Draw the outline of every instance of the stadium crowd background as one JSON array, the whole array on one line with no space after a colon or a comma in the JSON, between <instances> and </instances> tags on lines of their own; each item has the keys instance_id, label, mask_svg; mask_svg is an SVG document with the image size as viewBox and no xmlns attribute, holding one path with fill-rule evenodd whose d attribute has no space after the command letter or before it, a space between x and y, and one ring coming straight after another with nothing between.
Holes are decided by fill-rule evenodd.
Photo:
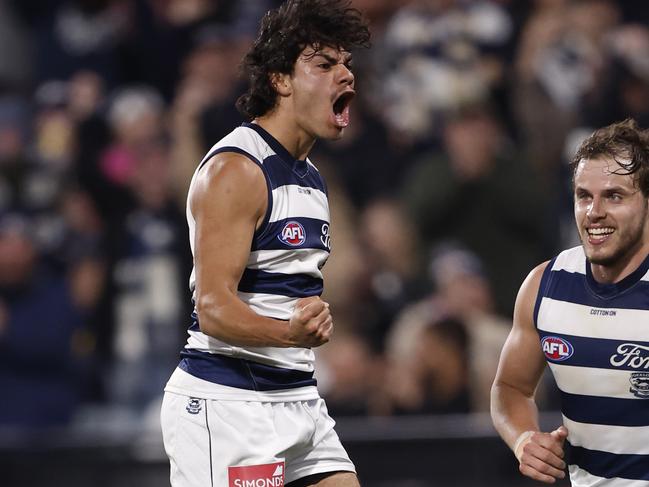
<instances>
[{"instance_id":1,"label":"stadium crowd background","mask_svg":"<svg viewBox=\"0 0 649 487\"><path fill-rule=\"evenodd\" d=\"M332 208L332 256L325 269L325 299L331 303L336 329L333 341L318 350L318 384L334 417L485 412L500 348L509 330L515 292L530 268L564 247L574 245L570 184L566 163L577 143L594 128L630 116L649 128L649 10L643 0L353 0L371 21L374 48L354 56L358 95L352 107L352 123L343 141L317 144L311 158L327 177ZM242 121L233 104L243 89L236 69L255 32L262 13L279 2L271 0L0 0L0 391L0 427L20 430L142 420L156 426L163 386L177 362L191 312L187 283L191 264L184 213L186 191L193 169L209 147ZM551 387L545 388L545 408L556 406Z\"/></svg>"}]
</instances>

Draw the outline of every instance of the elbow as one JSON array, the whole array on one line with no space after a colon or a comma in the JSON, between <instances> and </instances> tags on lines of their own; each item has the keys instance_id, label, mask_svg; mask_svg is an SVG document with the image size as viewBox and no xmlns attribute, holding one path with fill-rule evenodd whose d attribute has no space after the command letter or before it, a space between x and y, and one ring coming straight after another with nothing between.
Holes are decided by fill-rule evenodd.
<instances>
[{"instance_id":1,"label":"elbow","mask_svg":"<svg viewBox=\"0 0 649 487\"><path fill-rule=\"evenodd\" d=\"M213 297L206 295L197 295L195 305L199 328L201 332L211 337L218 339L223 339L223 335L222 331L224 327L224 320L220 308L215 301Z\"/></svg>"}]
</instances>

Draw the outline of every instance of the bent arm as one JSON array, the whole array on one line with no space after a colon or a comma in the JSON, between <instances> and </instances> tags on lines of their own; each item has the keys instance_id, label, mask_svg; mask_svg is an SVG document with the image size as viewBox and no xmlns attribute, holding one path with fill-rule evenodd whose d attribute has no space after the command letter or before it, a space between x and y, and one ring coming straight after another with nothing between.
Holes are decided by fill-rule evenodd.
<instances>
[{"instance_id":1,"label":"bent arm","mask_svg":"<svg viewBox=\"0 0 649 487\"><path fill-rule=\"evenodd\" d=\"M236 346L269 346L286 347L299 345L291 339L288 322L265 317L256 313L237 296L237 288L247 263L254 233L263 221L267 207L268 190L262 170L245 156L233 153L220 153L206 163L197 176L190 197L190 207L195 220L194 260L196 275L196 306L201 332Z\"/></svg>"},{"instance_id":2,"label":"bent arm","mask_svg":"<svg viewBox=\"0 0 649 487\"><path fill-rule=\"evenodd\" d=\"M514 323L502 351L496 376L491 393L491 413L494 426L507 445L513 450L520 435L527 431L539 431L538 411L534 398L534 393L545 366L545 360L540 348L538 335L534 325L533 312L542 274L547 266L547 262L534 268L522 285L517 297L514 312Z\"/></svg>"}]
</instances>

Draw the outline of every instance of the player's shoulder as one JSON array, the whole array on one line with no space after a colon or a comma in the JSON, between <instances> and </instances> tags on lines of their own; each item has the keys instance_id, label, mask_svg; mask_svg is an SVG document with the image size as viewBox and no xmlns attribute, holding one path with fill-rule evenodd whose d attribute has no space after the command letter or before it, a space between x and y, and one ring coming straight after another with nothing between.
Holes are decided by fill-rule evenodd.
<instances>
[{"instance_id":1,"label":"player's shoulder","mask_svg":"<svg viewBox=\"0 0 649 487\"><path fill-rule=\"evenodd\" d=\"M549 267L552 261L551 260L547 260L534 267L529 273L521 285L516 300L514 316L521 314L532 317L532 313L541 284L542 279L544 274Z\"/></svg>"},{"instance_id":2,"label":"player's shoulder","mask_svg":"<svg viewBox=\"0 0 649 487\"><path fill-rule=\"evenodd\" d=\"M246 157L257 164L261 164L266 156L272 154L272 150L253 124L249 123L244 123L234 129L222 138L209 149L196 170L201 171L204 165L216 155L222 153L234 153Z\"/></svg>"},{"instance_id":3,"label":"player's shoulder","mask_svg":"<svg viewBox=\"0 0 649 487\"><path fill-rule=\"evenodd\" d=\"M196 179L193 190L200 192L202 189L211 192L223 187L226 191L247 192L252 192L266 187L264 176L260 167L248 157L242 154L235 152L226 151L219 152L204 162L203 166L196 176Z\"/></svg>"},{"instance_id":4,"label":"player's shoulder","mask_svg":"<svg viewBox=\"0 0 649 487\"><path fill-rule=\"evenodd\" d=\"M553 258L545 261L536 266L532 269L522 285L530 288L534 291L538 290L539 285L545 274L554 271L562 271L584 273L585 254L582 246L577 246L562 251Z\"/></svg>"}]
</instances>

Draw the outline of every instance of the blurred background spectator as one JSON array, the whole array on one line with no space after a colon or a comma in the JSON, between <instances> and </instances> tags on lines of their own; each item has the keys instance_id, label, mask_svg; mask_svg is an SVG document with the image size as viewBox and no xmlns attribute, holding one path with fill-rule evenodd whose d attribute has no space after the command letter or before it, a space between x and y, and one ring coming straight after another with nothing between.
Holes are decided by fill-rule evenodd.
<instances>
[{"instance_id":1,"label":"blurred background spectator","mask_svg":"<svg viewBox=\"0 0 649 487\"><path fill-rule=\"evenodd\" d=\"M649 15L644 1L584 0L353 0L371 21L374 48L354 58L358 95L352 110L352 123L343 141L317 144L311 158L326 175L331 196L333 253L325 270L325 298L331 302L338 330L333 341L318 351L320 384L334 416L485 412L488 408L488 394L502 344L509 330L515 292L530 268L574 240L570 185L566 164L574 147L591 129L630 116L649 127ZM51 425L77 426L116 417L137 420L151 414L184 341L192 305L186 283L191 263L183 208L189 180L203 153L242 120L233 103L242 91L237 65L254 36L261 15L279 0L0 0L0 386L8 397L21 397L22 409L0 400L0 425L30 428Z\"/></svg>"}]
</instances>

